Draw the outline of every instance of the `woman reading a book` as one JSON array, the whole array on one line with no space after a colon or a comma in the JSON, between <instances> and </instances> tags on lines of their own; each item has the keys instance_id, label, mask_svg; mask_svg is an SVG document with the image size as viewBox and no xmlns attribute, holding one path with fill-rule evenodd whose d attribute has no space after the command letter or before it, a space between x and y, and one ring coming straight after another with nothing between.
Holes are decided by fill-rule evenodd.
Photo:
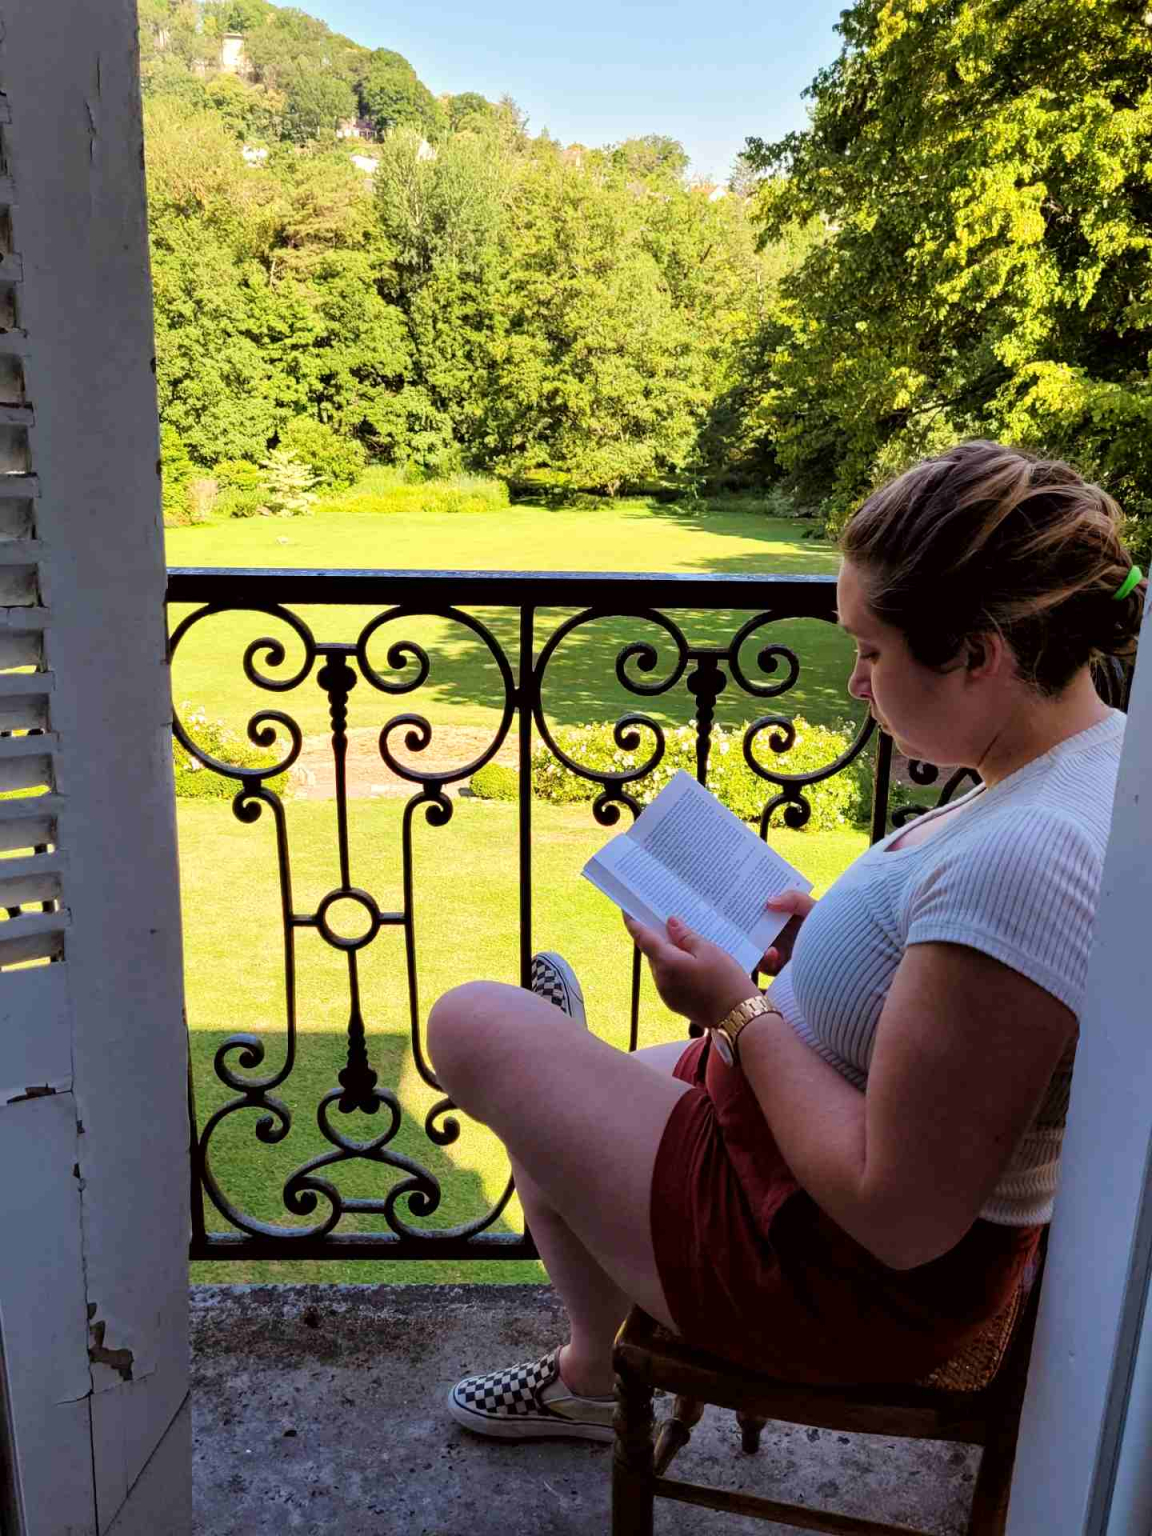
<instances>
[{"instance_id":1,"label":"woman reading a book","mask_svg":"<svg viewBox=\"0 0 1152 1536\"><path fill-rule=\"evenodd\" d=\"M819 1382L918 1380L954 1354L1008 1302L1051 1214L1075 1044L1124 726L1093 688L1092 658L1133 655L1147 587L1119 538L1115 503L1068 468L990 443L970 442L919 465L871 496L846 528L838 587L838 619L858 647L849 686L909 758L975 768L980 786L874 844L815 902L797 893L782 899L791 919L761 967L774 979L764 995L730 955L671 919L664 933L625 920L668 1007L706 1029L702 1039L621 1054L586 1030L578 981L558 955L536 957L532 991L478 981L455 989L435 1004L429 1023L430 1054L447 1093L506 1142L529 1227L571 1321L570 1339L546 1358L466 1378L449 1395L452 1417L480 1433L512 1438L559 1434L611 1439L612 1340L632 1302L700 1348L782 1377Z\"/></svg>"}]
</instances>

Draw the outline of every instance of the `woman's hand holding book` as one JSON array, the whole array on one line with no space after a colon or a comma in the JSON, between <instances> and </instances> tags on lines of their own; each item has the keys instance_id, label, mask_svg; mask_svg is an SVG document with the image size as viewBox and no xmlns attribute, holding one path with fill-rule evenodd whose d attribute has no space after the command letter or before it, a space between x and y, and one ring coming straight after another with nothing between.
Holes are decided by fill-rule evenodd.
<instances>
[{"instance_id":1,"label":"woman's hand holding book","mask_svg":"<svg viewBox=\"0 0 1152 1536\"><path fill-rule=\"evenodd\" d=\"M766 904L767 908L777 913L790 912L792 916L771 947L765 953L757 969L768 975L775 976L791 958L794 942L803 922L815 905L815 899L799 889L791 888L768 900Z\"/></svg>"}]
</instances>

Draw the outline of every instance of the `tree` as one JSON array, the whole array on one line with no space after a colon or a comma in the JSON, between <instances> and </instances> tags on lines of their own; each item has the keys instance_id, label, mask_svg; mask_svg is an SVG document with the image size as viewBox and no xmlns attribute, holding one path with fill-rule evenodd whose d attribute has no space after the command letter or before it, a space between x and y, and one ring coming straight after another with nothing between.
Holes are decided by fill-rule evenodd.
<instances>
[{"instance_id":1,"label":"tree","mask_svg":"<svg viewBox=\"0 0 1152 1536\"><path fill-rule=\"evenodd\" d=\"M229 74L218 74L201 87L203 108L213 111L241 142L266 141L279 139L286 103L284 96Z\"/></svg>"},{"instance_id":2,"label":"tree","mask_svg":"<svg viewBox=\"0 0 1152 1536\"><path fill-rule=\"evenodd\" d=\"M264 472L264 499L269 515L284 517L310 515L316 499L310 488L316 483L316 477L311 468L289 449L277 447L260 464Z\"/></svg>"},{"instance_id":3,"label":"tree","mask_svg":"<svg viewBox=\"0 0 1152 1536\"><path fill-rule=\"evenodd\" d=\"M734 195L747 198L754 195L760 185L762 177L747 154L742 153L735 156L727 183L728 190Z\"/></svg>"},{"instance_id":4,"label":"tree","mask_svg":"<svg viewBox=\"0 0 1152 1536\"><path fill-rule=\"evenodd\" d=\"M316 140L333 140L340 122L356 116L356 99L352 88L344 81L321 70L298 65L287 81L282 133L287 140L300 144Z\"/></svg>"},{"instance_id":5,"label":"tree","mask_svg":"<svg viewBox=\"0 0 1152 1536\"><path fill-rule=\"evenodd\" d=\"M273 8L266 0L214 0L204 7L204 21L219 35L230 33L249 33L265 23Z\"/></svg>"},{"instance_id":6,"label":"tree","mask_svg":"<svg viewBox=\"0 0 1152 1536\"><path fill-rule=\"evenodd\" d=\"M184 71L210 63L216 44L202 33L197 0L139 0L139 27L142 83L146 89L150 87L153 75L158 69L176 68Z\"/></svg>"},{"instance_id":7,"label":"tree","mask_svg":"<svg viewBox=\"0 0 1152 1536\"><path fill-rule=\"evenodd\" d=\"M259 82L274 89L285 90L299 68L324 71L354 86L369 52L342 35L334 33L322 22L297 9L270 7L265 21L245 35L245 52Z\"/></svg>"},{"instance_id":8,"label":"tree","mask_svg":"<svg viewBox=\"0 0 1152 1536\"><path fill-rule=\"evenodd\" d=\"M491 122L496 110L488 100L478 93L469 91L449 97L447 105L448 125L450 132L456 132L466 128L482 128Z\"/></svg>"},{"instance_id":9,"label":"tree","mask_svg":"<svg viewBox=\"0 0 1152 1536\"><path fill-rule=\"evenodd\" d=\"M828 496L838 521L878 476L960 436L983 433L1068 455L1107 480L1131 511L1152 514L1152 399L1149 382L1152 222L1152 33L1132 0L858 0L842 14L843 51L810 86L811 127L773 144L749 139L746 160L766 181L758 196L765 238L818 219L828 232L785 283L771 347L772 430L782 463L807 490Z\"/></svg>"},{"instance_id":10,"label":"tree","mask_svg":"<svg viewBox=\"0 0 1152 1536\"><path fill-rule=\"evenodd\" d=\"M447 121L445 110L419 78L410 63L401 55L388 49L377 49L372 53L360 78L359 93L364 115L370 118L376 131L382 135L395 127L409 127L419 129L425 138L434 142L442 135Z\"/></svg>"},{"instance_id":11,"label":"tree","mask_svg":"<svg viewBox=\"0 0 1152 1536\"><path fill-rule=\"evenodd\" d=\"M687 169L689 158L682 144L669 136L658 134L649 134L625 140L611 151L615 163L635 176L644 177L667 175L677 178L681 177Z\"/></svg>"}]
</instances>

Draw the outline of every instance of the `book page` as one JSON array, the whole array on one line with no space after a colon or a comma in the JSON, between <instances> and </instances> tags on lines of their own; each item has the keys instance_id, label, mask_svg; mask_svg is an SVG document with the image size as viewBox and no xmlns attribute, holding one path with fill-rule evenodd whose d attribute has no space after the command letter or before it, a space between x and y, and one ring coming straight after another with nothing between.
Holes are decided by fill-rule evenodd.
<instances>
[{"instance_id":1,"label":"book page","mask_svg":"<svg viewBox=\"0 0 1152 1536\"><path fill-rule=\"evenodd\" d=\"M676 915L704 938L716 943L737 957L750 970L763 953L726 917L638 844L623 836L615 840L591 862L602 865L599 879L590 873L590 878L632 916L663 934L669 916Z\"/></svg>"},{"instance_id":2,"label":"book page","mask_svg":"<svg viewBox=\"0 0 1152 1536\"><path fill-rule=\"evenodd\" d=\"M585 867L586 876L634 917L651 925L651 916L642 916L639 907L660 919L655 926L662 930L668 917L675 914L704 937L720 945L751 970L790 918L764 909L768 898L790 887L811 890L811 882L770 848L748 827L685 772L679 772L626 833L613 838Z\"/></svg>"}]
</instances>

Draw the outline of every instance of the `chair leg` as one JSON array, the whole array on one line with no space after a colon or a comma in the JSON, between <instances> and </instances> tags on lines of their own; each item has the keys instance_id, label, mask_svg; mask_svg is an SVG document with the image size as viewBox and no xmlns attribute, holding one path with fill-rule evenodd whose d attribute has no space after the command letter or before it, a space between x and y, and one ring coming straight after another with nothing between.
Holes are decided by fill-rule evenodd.
<instances>
[{"instance_id":1,"label":"chair leg","mask_svg":"<svg viewBox=\"0 0 1152 1536\"><path fill-rule=\"evenodd\" d=\"M653 1536L654 1508L653 1430L654 1424L652 1387L619 1371L616 1378L615 1440L612 1475L612 1536Z\"/></svg>"},{"instance_id":2,"label":"chair leg","mask_svg":"<svg viewBox=\"0 0 1152 1536\"><path fill-rule=\"evenodd\" d=\"M975 1486L967 1536L1004 1536L1016 1451L1016 1436L1014 1425L1009 1433L999 1435L990 1440L983 1450Z\"/></svg>"},{"instance_id":3,"label":"chair leg","mask_svg":"<svg viewBox=\"0 0 1152 1536\"><path fill-rule=\"evenodd\" d=\"M663 1475L680 1449L688 1443L693 1429L703 1416L704 1404L688 1397L678 1396L675 1401L672 1413L661 1425L656 1441L654 1459L654 1471L657 1476Z\"/></svg>"},{"instance_id":4,"label":"chair leg","mask_svg":"<svg viewBox=\"0 0 1152 1536\"><path fill-rule=\"evenodd\" d=\"M739 1410L736 1415L737 1421L741 1431L743 1452L747 1454L754 1454L759 1450L762 1431L768 1420Z\"/></svg>"}]
</instances>

